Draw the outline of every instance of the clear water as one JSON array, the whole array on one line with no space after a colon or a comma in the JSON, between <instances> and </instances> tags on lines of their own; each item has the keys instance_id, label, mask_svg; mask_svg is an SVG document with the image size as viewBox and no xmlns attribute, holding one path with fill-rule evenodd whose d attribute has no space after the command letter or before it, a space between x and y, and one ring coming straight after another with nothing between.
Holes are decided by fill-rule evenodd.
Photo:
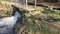
<instances>
[{"instance_id":1,"label":"clear water","mask_svg":"<svg viewBox=\"0 0 60 34\"><path fill-rule=\"evenodd\" d=\"M0 20L0 34L13 34L13 30L12 30L14 26L15 25L17 20L19 20L17 19L21 17L21 16L17 11L14 16L2 18Z\"/></svg>"}]
</instances>

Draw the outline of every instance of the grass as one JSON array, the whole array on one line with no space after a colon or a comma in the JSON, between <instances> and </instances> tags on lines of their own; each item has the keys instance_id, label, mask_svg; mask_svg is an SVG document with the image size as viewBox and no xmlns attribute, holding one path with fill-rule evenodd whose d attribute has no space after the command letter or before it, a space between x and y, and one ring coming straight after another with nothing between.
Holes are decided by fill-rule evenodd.
<instances>
[{"instance_id":1,"label":"grass","mask_svg":"<svg viewBox=\"0 0 60 34\"><path fill-rule=\"evenodd\" d=\"M41 11L41 10L44 10L45 11L45 13L42 13L43 12L37 13L36 15L32 15L30 14L30 16L28 16L28 18L26 18L27 16L26 16L27 14L26 15L23 12L22 15L24 15L24 17L21 18L26 18L27 20L24 20L25 22L24 23L25 25L22 25L22 24L16 24L16 26L15 26L16 30L19 25L22 25L21 27L22 27L23 30L22 30L22 32L26 32L30 34L40 34L41 32L40 31L42 31L43 32L43 34L54 34L54 32L51 32L49 31L49 27L52 26L50 25L50 26L49 25L46 24L45 20L43 24L42 20L40 20L41 19L40 15L45 14L46 13L47 14L55 18L55 19L57 19L57 23L60 24L60 20L58 21L58 19L60 19L60 14L55 12L55 11L52 10L44 10L44 8L43 7L37 8L37 10ZM2 1L2 3L6 3L6 4L11 5L12 3L6 1ZM7 11L4 11L5 14L9 13ZM22 27L22 26L25 26L25 28ZM34 13L35 11L32 11ZM36 17L39 17L38 19ZM60 33L57 33L57 34L60 34ZM47 26L49 26L48 28ZM21 30L20 28L19 30ZM45 25L43 26L43 25ZM46 26L46 25L48 25ZM44 19L43 19L44 20ZM20 20L19 20L20 21ZM50 22L49 23L50 23ZM45 26L45 27L44 26ZM53 29L53 28L52 28Z\"/></svg>"},{"instance_id":2,"label":"grass","mask_svg":"<svg viewBox=\"0 0 60 34\"><path fill-rule=\"evenodd\" d=\"M55 11L52 10L46 10L45 13L43 13L41 12L34 15L29 14L30 16L28 16L28 18L26 18L27 16L26 16L27 14L25 15L23 12L22 14L24 17L23 18L27 19L27 20L24 20L25 22L24 23L25 25L22 25L22 24L16 24L15 29L17 29L18 25L22 25L21 27L22 27L23 30L19 29L20 31L19 32L21 31L21 34L22 32L27 32L28 34L41 34L41 32L40 31L42 31L43 34L55 34L55 32L52 31L52 32L49 30L50 28L49 27L51 26L53 30L54 29L53 26L52 26L51 25L49 26L49 24L48 25L46 24L46 22L44 21L42 22L42 19L40 15L42 15L42 14L48 14L50 16L54 17L55 19L57 19L57 23L60 24L60 21L58 21L58 19L60 19L60 15L59 12L57 13ZM59 32L58 33L56 32L56 34L60 34ZM25 28L22 27L22 26L25 26ZM41 8L38 8L38 9L41 9ZM5 11L5 13L8 13ZM35 11L32 11L34 13ZM36 18L37 16L38 18ZM41 19L41 20L40 20ZM43 19L44 20L44 19ZM20 21L20 20L19 20ZM50 23L50 22L49 22ZM46 26L47 25L47 26ZM44 26L45 26L45 27ZM48 27L47 27L48 26Z\"/></svg>"},{"instance_id":3,"label":"grass","mask_svg":"<svg viewBox=\"0 0 60 34\"><path fill-rule=\"evenodd\" d=\"M60 19L60 13L58 12L59 13L55 13L58 11L49 10L48 13L49 15L54 17L56 19Z\"/></svg>"},{"instance_id":4,"label":"grass","mask_svg":"<svg viewBox=\"0 0 60 34\"><path fill-rule=\"evenodd\" d=\"M38 24L37 24L38 22L34 22L34 20L36 20L36 18L35 17L37 17L37 15L39 16L39 15L41 15L41 14L48 14L49 16L54 17L54 19L56 19L57 25L59 25L60 24L60 20L59 19L60 19L60 13L59 12L56 13L56 11L53 11L53 10L46 10L46 12L44 13L41 12L41 14L36 14L36 15L30 16L30 19L28 19L27 24L31 25L30 24L33 25L33 24L36 24L36 26L35 25L30 27L32 27L32 29L34 29L35 30L33 27L35 26L36 27ZM52 32L49 30L50 29L49 27L46 27L45 28L43 26L41 27L42 29L41 29L43 33L43 34L54 34L55 32ZM58 32L56 32L56 34L60 34L59 31ZM41 26L42 21L39 25ZM54 27L50 25L51 27ZM40 19L39 21L41 21ZM31 32L33 32L33 30ZM54 29L54 28L51 28ZM38 20L38 19L37 19ZM48 25L47 26L48 26ZM38 28L38 27L37 27ZM36 30L37 31L37 30Z\"/></svg>"},{"instance_id":5,"label":"grass","mask_svg":"<svg viewBox=\"0 0 60 34\"><path fill-rule=\"evenodd\" d=\"M3 4L12 5L14 3L6 1L1 1Z\"/></svg>"},{"instance_id":6,"label":"grass","mask_svg":"<svg viewBox=\"0 0 60 34\"><path fill-rule=\"evenodd\" d=\"M11 12L7 10L4 10L0 11L0 16L2 16L2 17L11 15Z\"/></svg>"}]
</instances>

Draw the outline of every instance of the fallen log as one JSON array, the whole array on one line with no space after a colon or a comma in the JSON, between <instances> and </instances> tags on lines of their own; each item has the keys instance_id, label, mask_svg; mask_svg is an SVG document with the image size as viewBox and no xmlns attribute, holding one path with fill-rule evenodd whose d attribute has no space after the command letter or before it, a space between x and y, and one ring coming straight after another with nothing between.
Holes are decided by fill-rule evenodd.
<instances>
[{"instance_id":1,"label":"fallen log","mask_svg":"<svg viewBox=\"0 0 60 34\"><path fill-rule=\"evenodd\" d=\"M36 6L47 7L49 6L42 5L44 4L37 3ZM36 4L32 2L28 2L28 5L34 5Z\"/></svg>"}]
</instances>

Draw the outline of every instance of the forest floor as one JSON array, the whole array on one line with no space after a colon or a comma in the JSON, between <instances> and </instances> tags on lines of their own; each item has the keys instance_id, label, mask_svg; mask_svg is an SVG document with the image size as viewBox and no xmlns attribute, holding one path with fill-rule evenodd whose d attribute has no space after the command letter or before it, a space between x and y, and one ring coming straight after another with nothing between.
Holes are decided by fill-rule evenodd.
<instances>
[{"instance_id":1,"label":"forest floor","mask_svg":"<svg viewBox=\"0 0 60 34\"><path fill-rule=\"evenodd\" d=\"M20 34L60 34L60 10L51 10L44 7L39 7L35 10L31 11L31 14L30 12L26 13L23 13L22 15L23 17L22 18L24 23L18 22L15 26L14 28L15 32L15 33ZM6 15L11 13L8 13L8 10L4 10L7 8L2 4L0 4L0 9L2 10L1 8L2 8L3 8L4 11L3 11L4 12L0 11L1 13L0 15ZM17 20L20 21L20 20L21 19ZM9 4L10 6L10 3ZM27 18L26 19L26 17L27 17Z\"/></svg>"},{"instance_id":2,"label":"forest floor","mask_svg":"<svg viewBox=\"0 0 60 34\"><path fill-rule=\"evenodd\" d=\"M23 18L22 16L24 24L23 22L22 25L20 21L20 24L16 25L21 27L19 28L21 29L19 29L17 34L21 34L19 33L26 34L60 34L60 11L58 10L53 10L47 9L44 7L41 7L37 8L37 10L33 10L33 11L27 13L23 13ZM15 27L15 30L18 28L20 27ZM16 30L16 32L17 32L17 31Z\"/></svg>"}]
</instances>

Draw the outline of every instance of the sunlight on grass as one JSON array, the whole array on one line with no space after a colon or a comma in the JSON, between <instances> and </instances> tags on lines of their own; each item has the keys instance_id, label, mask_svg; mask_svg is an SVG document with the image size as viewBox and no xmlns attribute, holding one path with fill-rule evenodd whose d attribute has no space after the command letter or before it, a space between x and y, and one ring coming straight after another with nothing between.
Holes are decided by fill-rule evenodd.
<instances>
[{"instance_id":1,"label":"sunlight on grass","mask_svg":"<svg viewBox=\"0 0 60 34\"><path fill-rule=\"evenodd\" d=\"M56 23L60 25L60 21L56 21L58 22Z\"/></svg>"},{"instance_id":2,"label":"sunlight on grass","mask_svg":"<svg viewBox=\"0 0 60 34\"><path fill-rule=\"evenodd\" d=\"M12 5L13 3L12 2L2 1L1 1L3 4Z\"/></svg>"},{"instance_id":3,"label":"sunlight on grass","mask_svg":"<svg viewBox=\"0 0 60 34\"><path fill-rule=\"evenodd\" d=\"M58 24L60 25L60 13L56 11L57 12L53 11L48 11L48 15L49 15L55 18Z\"/></svg>"},{"instance_id":4,"label":"sunlight on grass","mask_svg":"<svg viewBox=\"0 0 60 34\"><path fill-rule=\"evenodd\" d=\"M57 19L60 19L60 15L56 14L48 14L50 15Z\"/></svg>"},{"instance_id":5,"label":"sunlight on grass","mask_svg":"<svg viewBox=\"0 0 60 34\"><path fill-rule=\"evenodd\" d=\"M36 10L43 11L45 7L37 7Z\"/></svg>"},{"instance_id":6,"label":"sunlight on grass","mask_svg":"<svg viewBox=\"0 0 60 34\"><path fill-rule=\"evenodd\" d=\"M49 10L45 10L43 13L47 14L55 18L56 19L60 19L60 12L51 10L47 9Z\"/></svg>"}]
</instances>

